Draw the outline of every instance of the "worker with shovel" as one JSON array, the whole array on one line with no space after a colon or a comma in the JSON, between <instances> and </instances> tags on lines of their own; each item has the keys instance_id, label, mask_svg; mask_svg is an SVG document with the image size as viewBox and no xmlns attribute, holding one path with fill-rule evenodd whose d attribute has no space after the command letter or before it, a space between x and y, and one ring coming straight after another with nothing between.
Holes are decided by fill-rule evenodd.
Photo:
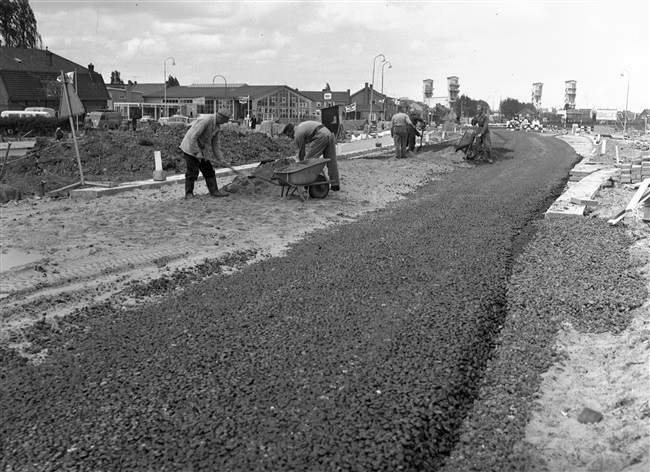
<instances>
[{"instance_id":1,"label":"worker with shovel","mask_svg":"<svg viewBox=\"0 0 650 472\"><path fill-rule=\"evenodd\" d=\"M183 152L187 168L185 176L185 199L194 198L194 185L201 171L205 179L211 197L228 197L229 193L219 190L217 183L216 174L210 158L206 155L211 147L217 161L224 161L219 142L220 125L228 123L231 113L228 109L221 108L216 114L204 115L198 118L189 129L179 147Z\"/></svg>"},{"instance_id":2,"label":"worker with shovel","mask_svg":"<svg viewBox=\"0 0 650 472\"><path fill-rule=\"evenodd\" d=\"M421 134L418 130L418 126L424 126L424 121L412 108L409 113L409 118L411 121L413 126L408 126L408 135L407 140L408 142L407 147L409 152L413 153L415 152L416 142L416 136L421 138Z\"/></svg>"},{"instance_id":3,"label":"worker with shovel","mask_svg":"<svg viewBox=\"0 0 650 472\"><path fill-rule=\"evenodd\" d=\"M477 106L477 114L472 120L471 124L478 127L476 135L477 139L477 144L480 152L481 147L486 157L486 161L490 164L494 162L491 158L491 138L489 130L489 117L484 112L483 105L479 102Z\"/></svg>"}]
</instances>

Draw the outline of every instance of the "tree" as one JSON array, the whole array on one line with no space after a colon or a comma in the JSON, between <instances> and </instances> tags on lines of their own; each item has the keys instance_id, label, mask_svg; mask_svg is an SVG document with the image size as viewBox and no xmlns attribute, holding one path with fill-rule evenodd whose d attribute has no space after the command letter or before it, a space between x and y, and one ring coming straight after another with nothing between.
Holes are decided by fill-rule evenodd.
<instances>
[{"instance_id":1,"label":"tree","mask_svg":"<svg viewBox=\"0 0 650 472\"><path fill-rule=\"evenodd\" d=\"M175 86L180 86L180 85L179 81L175 78L173 76L169 75L166 85L167 88Z\"/></svg>"},{"instance_id":2,"label":"tree","mask_svg":"<svg viewBox=\"0 0 650 472\"><path fill-rule=\"evenodd\" d=\"M453 108L459 120L463 117L472 117L476 115L477 111L477 106L479 103L483 104L485 112L489 112L489 107L485 101L479 100L475 100L470 97L466 95L461 95L456 101Z\"/></svg>"},{"instance_id":3,"label":"tree","mask_svg":"<svg viewBox=\"0 0 650 472\"><path fill-rule=\"evenodd\" d=\"M528 107L532 107L532 105L522 103L515 99L511 98L507 98L501 102L500 112L508 119L510 119L519 114Z\"/></svg>"},{"instance_id":4,"label":"tree","mask_svg":"<svg viewBox=\"0 0 650 472\"><path fill-rule=\"evenodd\" d=\"M0 35L4 46L28 48L42 48L42 39L37 30L37 23L33 12L29 4L28 0L0 0Z\"/></svg>"},{"instance_id":5,"label":"tree","mask_svg":"<svg viewBox=\"0 0 650 472\"><path fill-rule=\"evenodd\" d=\"M111 73L110 85L123 85L124 83L120 76L120 72L116 70L112 72Z\"/></svg>"}]
</instances>

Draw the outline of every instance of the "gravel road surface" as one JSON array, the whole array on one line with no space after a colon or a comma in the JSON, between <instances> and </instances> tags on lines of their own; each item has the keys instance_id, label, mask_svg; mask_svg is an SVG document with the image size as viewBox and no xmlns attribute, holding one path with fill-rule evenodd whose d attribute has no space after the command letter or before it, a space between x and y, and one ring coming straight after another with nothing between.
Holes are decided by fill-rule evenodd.
<instances>
[{"instance_id":1,"label":"gravel road surface","mask_svg":"<svg viewBox=\"0 0 650 472\"><path fill-rule=\"evenodd\" d=\"M545 135L494 131L495 164L457 170L382 211L309 236L292 247L284 257L271 258L230 275L219 275L129 310L106 301L36 330L34 334L50 353L42 364L32 365L9 351L0 352L2 470L227 470L231 471L402 470L437 470L456 445L463 420L474 399L488 359L507 316L506 289L515 259L533 234L531 225L557 196L571 168L580 158L567 144Z\"/></svg>"}]
</instances>

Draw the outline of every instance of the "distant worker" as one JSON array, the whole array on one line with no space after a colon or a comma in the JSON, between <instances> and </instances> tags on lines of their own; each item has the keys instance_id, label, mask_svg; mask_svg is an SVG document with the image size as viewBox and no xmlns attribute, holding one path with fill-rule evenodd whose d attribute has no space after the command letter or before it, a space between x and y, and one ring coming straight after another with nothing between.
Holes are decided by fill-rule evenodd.
<instances>
[{"instance_id":1,"label":"distant worker","mask_svg":"<svg viewBox=\"0 0 650 472\"><path fill-rule=\"evenodd\" d=\"M135 131L137 130L137 124L138 120L142 117L142 115L139 108L135 108L132 112L131 116L131 120L132 130Z\"/></svg>"},{"instance_id":2,"label":"distant worker","mask_svg":"<svg viewBox=\"0 0 650 472\"><path fill-rule=\"evenodd\" d=\"M416 136L421 136L421 134L418 130L418 126L420 123L424 126L424 121L413 109L409 114L409 118L413 124L413 126L409 127L408 138L408 150L414 153L416 144Z\"/></svg>"},{"instance_id":3,"label":"distant worker","mask_svg":"<svg viewBox=\"0 0 650 472\"><path fill-rule=\"evenodd\" d=\"M256 129L257 119L256 115L253 114L253 115L250 120L250 125L251 129Z\"/></svg>"},{"instance_id":4,"label":"distant worker","mask_svg":"<svg viewBox=\"0 0 650 472\"><path fill-rule=\"evenodd\" d=\"M477 106L477 115L471 121L472 126L477 126L477 141L479 152L480 152L481 147L486 157L486 161L489 163L493 163L491 156L491 139L489 129L489 117L484 113L483 106L480 102Z\"/></svg>"},{"instance_id":5,"label":"distant worker","mask_svg":"<svg viewBox=\"0 0 650 472\"><path fill-rule=\"evenodd\" d=\"M90 135L93 126L93 122L91 117L89 113L85 116L84 123L84 135L86 136Z\"/></svg>"},{"instance_id":6,"label":"distant worker","mask_svg":"<svg viewBox=\"0 0 650 472\"><path fill-rule=\"evenodd\" d=\"M395 146L395 157L398 159L405 158L413 155L408 149L408 141L409 127L415 127L407 114L402 112L399 112L392 117L391 122L391 136L393 137Z\"/></svg>"},{"instance_id":7,"label":"distant worker","mask_svg":"<svg viewBox=\"0 0 650 472\"><path fill-rule=\"evenodd\" d=\"M306 121L294 126L289 124L284 127L282 134L283 134L293 139L298 148L298 158L300 162L306 159L317 158L322 154L323 158L329 159L327 165L329 178L332 191L340 191L340 179L337 160L336 147L336 137L322 123L315 121Z\"/></svg>"},{"instance_id":8,"label":"distant worker","mask_svg":"<svg viewBox=\"0 0 650 472\"><path fill-rule=\"evenodd\" d=\"M196 119L190 127L180 145L183 152L187 168L185 176L185 199L194 198L194 185L201 171L205 179L211 197L228 197L229 193L219 190L215 171L211 162L205 158L205 153L210 151L210 146L217 161L224 161L219 139L220 125L228 123L232 113L226 109L220 109L216 114L203 115Z\"/></svg>"}]
</instances>

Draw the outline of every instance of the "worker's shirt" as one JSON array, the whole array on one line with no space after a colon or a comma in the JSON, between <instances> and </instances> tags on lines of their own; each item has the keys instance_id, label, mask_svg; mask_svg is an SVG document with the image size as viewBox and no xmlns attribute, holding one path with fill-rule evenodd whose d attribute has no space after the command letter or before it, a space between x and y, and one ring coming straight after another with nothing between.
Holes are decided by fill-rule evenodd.
<instances>
[{"instance_id":1,"label":"worker's shirt","mask_svg":"<svg viewBox=\"0 0 650 472\"><path fill-rule=\"evenodd\" d=\"M406 113L397 113L392 117L391 122L391 127L393 128L397 126L401 126L406 127L410 126L413 127L413 123L410 119Z\"/></svg>"},{"instance_id":2,"label":"worker's shirt","mask_svg":"<svg viewBox=\"0 0 650 472\"><path fill-rule=\"evenodd\" d=\"M199 159L204 158L203 151L207 145L211 143L213 136L215 136L215 142L213 148L219 149L219 132L220 128L216 121L216 116L213 114L200 116L192 125L186 134L180 145L182 151ZM220 159L222 156L215 156Z\"/></svg>"},{"instance_id":3,"label":"worker's shirt","mask_svg":"<svg viewBox=\"0 0 650 472\"><path fill-rule=\"evenodd\" d=\"M472 121L472 125L477 125L478 129L477 133L482 135L488 133L489 131L488 127L489 123L489 119L487 115L482 113L475 116Z\"/></svg>"},{"instance_id":4,"label":"worker's shirt","mask_svg":"<svg viewBox=\"0 0 650 472\"><path fill-rule=\"evenodd\" d=\"M303 160L306 154L306 145L312 141L313 141L316 135L320 130L324 129L329 132L320 122L312 121L305 121L297 125L294 129L294 141L297 146L299 151L298 156L299 160Z\"/></svg>"}]
</instances>

